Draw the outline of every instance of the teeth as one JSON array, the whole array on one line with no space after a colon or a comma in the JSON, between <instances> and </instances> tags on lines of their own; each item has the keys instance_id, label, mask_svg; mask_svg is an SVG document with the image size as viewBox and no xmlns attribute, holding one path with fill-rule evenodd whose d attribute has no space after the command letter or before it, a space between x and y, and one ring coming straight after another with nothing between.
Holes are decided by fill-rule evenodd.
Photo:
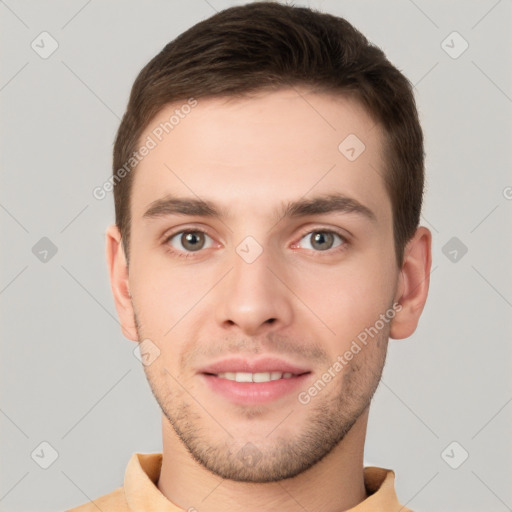
<instances>
[{"instance_id":1,"label":"teeth","mask_svg":"<svg viewBox=\"0 0 512 512\"><path fill-rule=\"evenodd\" d=\"M264 372L258 373L236 372L226 372L217 374L217 377L222 378L233 381L240 382L254 382L256 383L267 382L284 378L285 379L291 378L295 374L288 372Z\"/></svg>"},{"instance_id":2,"label":"teeth","mask_svg":"<svg viewBox=\"0 0 512 512\"><path fill-rule=\"evenodd\" d=\"M238 382L252 382L252 374L239 372L240 373L235 373L235 380Z\"/></svg>"}]
</instances>

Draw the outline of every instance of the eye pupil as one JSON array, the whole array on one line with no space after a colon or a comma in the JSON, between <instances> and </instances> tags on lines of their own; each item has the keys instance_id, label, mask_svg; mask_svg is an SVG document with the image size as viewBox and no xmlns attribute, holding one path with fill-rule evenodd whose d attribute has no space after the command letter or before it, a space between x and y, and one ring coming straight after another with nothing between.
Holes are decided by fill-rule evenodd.
<instances>
[{"instance_id":1,"label":"eye pupil","mask_svg":"<svg viewBox=\"0 0 512 512\"><path fill-rule=\"evenodd\" d=\"M201 231L185 231L182 232L179 240L184 250L188 252L197 252L204 248L206 243L205 234ZM316 250L321 251L326 251L330 249L334 246L335 236L340 236L328 231L315 231L309 233L311 247Z\"/></svg>"},{"instance_id":2,"label":"eye pupil","mask_svg":"<svg viewBox=\"0 0 512 512\"><path fill-rule=\"evenodd\" d=\"M333 241L334 241L334 237L332 233L320 232L316 232L312 237L312 246L317 249L322 250L327 250L332 247ZM321 245L325 243L327 245Z\"/></svg>"},{"instance_id":3,"label":"eye pupil","mask_svg":"<svg viewBox=\"0 0 512 512\"><path fill-rule=\"evenodd\" d=\"M195 251L201 249L204 244L204 234L200 232L187 232L182 235L181 240L183 246L188 250Z\"/></svg>"}]
</instances>

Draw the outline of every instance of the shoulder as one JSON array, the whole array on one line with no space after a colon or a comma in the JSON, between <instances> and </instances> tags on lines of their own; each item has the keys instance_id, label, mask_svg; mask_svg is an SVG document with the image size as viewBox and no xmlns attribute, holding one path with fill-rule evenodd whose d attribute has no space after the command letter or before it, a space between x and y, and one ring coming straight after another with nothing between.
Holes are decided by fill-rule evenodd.
<instances>
[{"instance_id":1,"label":"shoulder","mask_svg":"<svg viewBox=\"0 0 512 512\"><path fill-rule=\"evenodd\" d=\"M130 512L126 501L123 487L120 487L107 494L74 508L66 510L65 512L98 512L99 509L103 512Z\"/></svg>"}]
</instances>

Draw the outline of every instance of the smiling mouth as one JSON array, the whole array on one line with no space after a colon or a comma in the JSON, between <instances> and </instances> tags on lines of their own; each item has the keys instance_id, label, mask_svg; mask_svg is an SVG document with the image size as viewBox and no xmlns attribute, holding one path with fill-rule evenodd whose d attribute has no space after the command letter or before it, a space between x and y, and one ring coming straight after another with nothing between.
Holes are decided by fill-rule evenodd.
<instances>
[{"instance_id":1,"label":"smiling mouth","mask_svg":"<svg viewBox=\"0 0 512 512\"><path fill-rule=\"evenodd\" d=\"M212 376L241 383L263 383L283 379L289 379L310 373L308 372L297 374L289 372L280 372L259 372L255 373L243 372L224 372L216 374L212 373L205 373L205 375Z\"/></svg>"},{"instance_id":2,"label":"smiling mouth","mask_svg":"<svg viewBox=\"0 0 512 512\"><path fill-rule=\"evenodd\" d=\"M284 399L297 392L308 383L312 375L312 371L297 373L277 371L263 372L203 372L199 374L207 387L217 395L223 397L232 403L248 406L274 402L279 399Z\"/></svg>"}]
</instances>

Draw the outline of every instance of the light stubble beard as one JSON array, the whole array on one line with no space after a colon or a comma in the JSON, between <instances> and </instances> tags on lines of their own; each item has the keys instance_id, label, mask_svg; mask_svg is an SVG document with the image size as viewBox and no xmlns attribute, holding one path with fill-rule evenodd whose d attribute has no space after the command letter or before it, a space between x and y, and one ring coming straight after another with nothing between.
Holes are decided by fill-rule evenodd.
<instances>
[{"instance_id":1,"label":"light stubble beard","mask_svg":"<svg viewBox=\"0 0 512 512\"><path fill-rule=\"evenodd\" d=\"M291 408L308 407L309 414L298 434L292 435L283 427L293 421L293 413L270 435L263 434L256 439L236 440L228 433L229 428L222 429L223 418L212 418L208 412L208 404L199 404L165 368L153 364L144 368L153 395L177 436L193 459L218 477L240 482L265 483L276 482L299 475L319 462L339 445L362 414L368 409L380 381L385 363L390 328L387 324L352 360L335 378L306 405L298 403ZM237 411L248 421L268 414L268 408L260 406L240 406ZM142 329L135 314L135 320L139 340L143 340ZM220 440L211 438L219 433L225 438ZM282 414L276 425L286 416Z\"/></svg>"}]
</instances>

